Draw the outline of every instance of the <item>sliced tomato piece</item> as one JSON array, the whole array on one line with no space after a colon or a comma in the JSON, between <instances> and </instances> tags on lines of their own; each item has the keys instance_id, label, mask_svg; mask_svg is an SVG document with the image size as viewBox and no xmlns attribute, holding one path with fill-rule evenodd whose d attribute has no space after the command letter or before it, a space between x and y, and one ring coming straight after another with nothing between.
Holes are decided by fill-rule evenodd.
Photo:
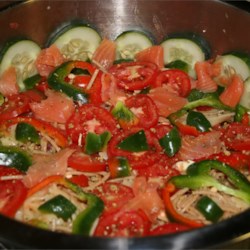
<instances>
[{"instance_id":1,"label":"sliced tomato piece","mask_svg":"<svg viewBox=\"0 0 250 250\"><path fill-rule=\"evenodd\" d=\"M35 117L48 122L51 122L66 123L66 122L74 111L75 109L74 103L72 99L68 97L64 94L60 92L53 91L48 89L45 93L47 95L47 99L43 100L40 102L34 102L30 103L30 107L33 112L35 116Z\"/></svg>"},{"instance_id":2,"label":"sliced tomato piece","mask_svg":"<svg viewBox=\"0 0 250 250\"><path fill-rule=\"evenodd\" d=\"M178 223L173 223L169 222L155 228L149 232L149 235L155 236L168 234L181 232L184 231L191 230L191 228L189 226Z\"/></svg>"},{"instance_id":3,"label":"sliced tomato piece","mask_svg":"<svg viewBox=\"0 0 250 250\"><path fill-rule=\"evenodd\" d=\"M15 67L10 67L1 75L0 80L0 93L5 96L14 95L18 94L19 90L19 88L17 82L16 70Z\"/></svg>"},{"instance_id":4,"label":"sliced tomato piece","mask_svg":"<svg viewBox=\"0 0 250 250\"><path fill-rule=\"evenodd\" d=\"M18 180L0 180L0 198L1 202L0 207L0 213L6 216L10 217L14 217L16 211L20 208L27 196L28 189L26 188L22 182L23 181L16 179ZM0 177L10 176L17 175L21 175L23 174L16 169L3 166L0 166Z\"/></svg>"},{"instance_id":5,"label":"sliced tomato piece","mask_svg":"<svg viewBox=\"0 0 250 250\"><path fill-rule=\"evenodd\" d=\"M139 210L140 211L128 211L121 213L119 212L114 214L110 214L104 215L101 217L94 233L95 236L110 237L136 237L145 236L149 233L150 223L146 216L143 212Z\"/></svg>"},{"instance_id":6,"label":"sliced tomato piece","mask_svg":"<svg viewBox=\"0 0 250 250\"><path fill-rule=\"evenodd\" d=\"M131 128L130 130L122 131L113 136L109 142L107 150L108 154L110 157L115 156L121 156L125 157L129 160L130 166L134 169L140 169L153 164L159 160L160 154L157 154L162 151L162 149L159 143L157 138L153 133L148 130L144 130L149 148L147 151L136 153L125 150L120 149L117 145L124 139L130 135L131 135L143 129L139 128Z\"/></svg>"},{"instance_id":7,"label":"sliced tomato piece","mask_svg":"<svg viewBox=\"0 0 250 250\"><path fill-rule=\"evenodd\" d=\"M224 102L224 104L234 108L239 102L244 91L244 83L242 79L239 75L235 74L234 76L233 74L232 80L219 97L219 98L223 104Z\"/></svg>"},{"instance_id":8,"label":"sliced tomato piece","mask_svg":"<svg viewBox=\"0 0 250 250\"><path fill-rule=\"evenodd\" d=\"M139 120L139 124L136 125L147 129L148 129L154 126L158 123L158 115L157 108L155 104L152 99L148 96L143 94L137 94L139 95L129 97L125 102L125 104L136 116Z\"/></svg>"},{"instance_id":9,"label":"sliced tomato piece","mask_svg":"<svg viewBox=\"0 0 250 250\"><path fill-rule=\"evenodd\" d=\"M134 198L134 194L132 188L116 182L107 182L97 187L94 191L94 193L104 201L105 205L105 213L111 213L116 212L122 208L127 202L133 198Z\"/></svg>"},{"instance_id":10,"label":"sliced tomato piece","mask_svg":"<svg viewBox=\"0 0 250 250\"><path fill-rule=\"evenodd\" d=\"M115 119L113 117L110 112L103 108L96 106L92 104L86 104L77 108L73 114L68 120L66 124L66 129L67 133L70 137L74 143L76 143L81 146L85 144L85 138L88 132L99 134L104 133L102 132L108 131L112 134L116 133L117 128Z\"/></svg>"},{"instance_id":11,"label":"sliced tomato piece","mask_svg":"<svg viewBox=\"0 0 250 250\"><path fill-rule=\"evenodd\" d=\"M88 172L97 172L104 171L106 170L107 162L98 160L96 157L84 154L79 148L78 150L71 155L68 159L68 164L70 167L79 171Z\"/></svg>"},{"instance_id":12,"label":"sliced tomato piece","mask_svg":"<svg viewBox=\"0 0 250 250\"><path fill-rule=\"evenodd\" d=\"M171 165L173 159L171 159L165 155L160 154L159 156L159 160L152 165L144 167L144 168L137 169L137 174L138 176L151 177L157 177L162 176L170 178L170 177L178 175L179 173L177 170L172 168Z\"/></svg>"},{"instance_id":13,"label":"sliced tomato piece","mask_svg":"<svg viewBox=\"0 0 250 250\"><path fill-rule=\"evenodd\" d=\"M155 45L138 52L135 56L136 61L141 62L150 62L156 64L160 69L164 67L164 52L163 47L159 45Z\"/></svg>"},{"instance_id":14,"label":"sliced tomato piece","mask_svg":"<svg viewBox=\"0 0 250 250\"><path fill-rule=\"evenodd\" d=\"M171 124L159 124L154 127L154 132L157 138L160 139L168 133L173 127Z\"/></svg>"},{"instance_id":15,"label":"sliced tomato piece","mask_svg":"<svg viewBox=\"0 0 250 250\"><path fill-rule=\"evenodd\" d=\"M127 90L141 90L151 85L155 79L157 72L158 74L158 69L157 65L154 64L149 62L124 62L126 63L117 64L112 66L109 71L117 80L117 83L120 88Z\"/></svg>"},{"instance_id":16,"label":"sliced tomato piece","mask_svg":"<svg viewBox=\"0 0 250 250\"><path fill-rule=\"evenodd\" d=\"M172 113L173 113L184 107L187 102L188 102L186 98L182 97L168 91L169 90L163 87L159 87L152 89L148 94L155 103L158 109L158 112L160 116L162 116L166 117Z\"/></svg>"},{"instance_id":17,"label":"sliced tomato piece","mask_svg":"<svg viewBox=\"0 0 250 250\"><path fill-rule=\"evenodd\" d=\"M222 139L224 142L227 148L232 149L238 151L246 150L250 150L250 126L235 122L228 125L223 134Z\"/></svg>"},{"instance_id":18,"label":"sliced tomato piece","mask_svg":"<svg viewBox=\"0 0 250 250\"><path fill-rule=\"evenodd\" d=\"M11 119L20 115L24 113L26 113L30 111L30 107L29 104L30 98L27 96L23 94L16 94L18 95L13 95L8 97L8 100L3 103L0 107L0 121L3 121Z\"/></svg>"},{"instance_id":19,"label":"sliced tomato piece","mask_svg":"<svg viewBox=\"0 0 250 250\"><path fill-rule=\"evenodd\" d=\"M115 59L116 53L116 46L115 42L107 39L103 39L101 43L96 50L93 55L92 59L91 59L94 64L102 69L107 70L111 67Z\"/></svg>"},{"instance_id":20,"label":"sliced tomato piece","mask_svg":"<svg viewBox=\"0 0 250 250\"><path fill-rule=\"evenodd\" d=\"M191 88L191 81L189 75L183 71L178 69L168 69L170 70L165 70L160 72L157 76L155 82L155 87L160 87L163 85L170 85L171 88L172 86L173 92L178 93L179 96L183 97L187 97L190 92Z\"/></svg>"},{"instance_id":21,"label":"sliced tomato piece","mask_svg":"<svg viewBox=\"0 0 250 250\"><path fill-rule=\"evenodd\" d=\"M48 77L48 76L55 68L56 67L62 64L65 60L59 49L55 46L57 45L52 45L48 48L46 48L41 51L36 60L35 63L37 70L41 76Z\"/></svg>"}]
</instances>

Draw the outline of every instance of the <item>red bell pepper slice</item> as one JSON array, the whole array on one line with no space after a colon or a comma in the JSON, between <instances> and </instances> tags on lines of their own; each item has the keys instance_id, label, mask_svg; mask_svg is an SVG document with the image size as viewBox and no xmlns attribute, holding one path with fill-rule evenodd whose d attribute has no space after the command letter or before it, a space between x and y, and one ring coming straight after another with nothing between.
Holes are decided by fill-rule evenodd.
<instances>
[{"instance_id":1,"label":"red bell pepper slice","mask_svg":"<svg viewBox=\"0 0 250 250\"><path fill-rule=\"evenodd\" d=\"M20 116L15 118L14 118L5 122L7 126L9 126L22 122L27 123L35 127L35 129L42 133L43 133L54 139L58 146L65 148L68 144L68 142L67 138L61 131L50 124L46 122L30 117Z\"/></svg>"},{"instance_id":2,"label":"red bell pepper slice","mask_svg":"<svg viewBox=\"0 0 250 250\"><path fill-rule=\"evenodd\" d=\"M170 183L168 183L163 189L162 194L163 198L167 213L176 221L188 226L195 228L203 227L204 225L204 224L197 222L183 216L176 211L171 201L171 192L172 194L175 190L176 189L174 185Z\"/></svg>"},{"instance_id":3,"label":"red bell pepper slice","mask_svg":"<svg viewBox=\"0 0 250 250\"><path fill-rule=\"evenodd\" d=\"M197 136L201 133L193 126L187 125L188 124L183 124L180 122L175 122L175 124L182 135L188 135Z\"/></svg>"},{"instance_id":4,"label":"red bell pepper slice","mask_svg":"<svg viewBox=\"0 0 250 250\"><path fill-rule=\"evenodd\" d=\"M120 88L127 90L141 90L151 85L155 79L156 76L158 72L158 67L154 63L144 62L124 62L126 63L122 63L114 65L110 68L109 72L118 80L117 83Z\"/></svg>"}]
</instances>

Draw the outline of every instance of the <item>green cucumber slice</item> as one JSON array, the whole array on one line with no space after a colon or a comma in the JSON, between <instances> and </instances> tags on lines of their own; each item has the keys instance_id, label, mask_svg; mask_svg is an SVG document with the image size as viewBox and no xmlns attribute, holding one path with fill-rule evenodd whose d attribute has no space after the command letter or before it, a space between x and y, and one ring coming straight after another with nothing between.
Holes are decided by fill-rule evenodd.
<instances>
[{"instance_id":1,"label":"green cucumber slice","mask_svg":"<svg viewBox=\"0 0 250 250\"><path fill-rule=\"evenodd\" d=\"M0 66L0 75L11 66L14 66L16 70L17 76L17 82L21 91L25 90L25 84L23 83L24 79L25 79L33 75L37 74L37 71L35 65L35 61L37 57L41 50L40 46L38 44L31 40L25 39L27 40L20 40L6 43L6 44L1 51L0 54L1 61Z\"/></svg>"},{"instance_id":2,"label":"green cucumber slice","mask_svg":"<svg viewBox=\"0 0 250 250\"><path fill-rule=\"evenodd\" d=\"M99 45L102 39L99 33L93 28L88 25L82 24L69 24L57 32L49 41L49 45L54 44L57 46L66 59L71 60L77 60L86 61L91 60L92 56L96 49Z\"/></svg>"},{"instance_id":3,"label":"green cucumber slice","mask_svg":"<svg viewBox=\"0 0 250 250\"><path fill-rule=\"evenodd\" d=\"M244 92L241 98L240 103L241 105L250 110L250 77L248 77L244 82Z\"/></svg>"},{"instance_id":4,"label":"green cucumber slice","mask_svg":"<svg viewBox=\"0 0 250 250\"><path fill-rule=\"evenodd\" d=\"M215 63L221 63L222 65L222 69L221 74L215 79L219 79L224 76L231 76L229 75L235 73L240 74L244 81L245 80L250 76L250 58L249 56L242 53L237 52L233 53L227 54L217 57ZM219 80L217 80L218 84L220 84Z\"/></svg>"},{"instance_id":5,"label":"green cucumber slice","mask_svg":"<svg viewBox=\"0 0 250 250\"><path fill-rule=\"evenodd\" d=\"M117 46L117 50L116 57L117 60L124 59L134 59L136 53L153 45L153 42L151 38L145 32L133 30L129 30L122 33L115 39L115 42Z\"/></svg>"},{"instance_id":6,"label":"green cucumber slice","mask_svg":"<svg viewBox=\"0 0 250 250\"><path fill-rule=\"evenodd\" d=\"M172 35L168 37L160 44L164 50L164 64L166 65L178 60L188 63L188 74L195 78L196 74L194 68L195 63L199 61L204 61L210 57L210 48L207 42L201 37L195 34L175 34L177 35Z\"/></svg>"}]
</instances>

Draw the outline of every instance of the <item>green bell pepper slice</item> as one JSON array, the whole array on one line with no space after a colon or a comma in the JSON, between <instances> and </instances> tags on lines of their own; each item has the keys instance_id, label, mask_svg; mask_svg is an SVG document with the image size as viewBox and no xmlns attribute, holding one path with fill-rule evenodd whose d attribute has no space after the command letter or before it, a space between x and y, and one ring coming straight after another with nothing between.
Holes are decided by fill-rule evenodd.
<instances>
[{"instance_id":1,"label":"green bell pepper slice","mask_svg":"<svg viewBox=\"0 0 250 250\"><path fill-rule=\"evenodd\" d=\"M38 132L35 128L35 127L30 124L23 122L21 122L17 124L15 132L15 136L16 140L20 141L24 143L28 142L39 143L40 141L40 137Z\"/></svg>"},{"instance_id":2,"label":"green bell pepper slice","mask_svg":"<svg viewBox=\"0 0 250 250\"><path fill-rule=\"evenodd\" d=\"M182 175L176 176L171 178L169 182L174 184L177 188L184 188L186 187L192 189L197 189L205 187L214 187L218 190L239 198L250 204L250 183L245 176L235 169L226 164L216 160L206 160L194 163L188 167L186 175ZM214 169L223 172L230 180L230 181L237 189L229 187L221 183L209 174L212 169Z\"/></svg>"},{"instance_id":3,"label":"green bell pepper slice","mask_svg":"<svg viewBox=\"0 0 250 250\"><path fill-rule=\"evenodd\" d=\"M166 135L159 140L160 145L164 148L165 153L170 157L174 156L179 150L181 146L181 137L179 132L177 128L175 127L169 131Z\"/></svg>"},{"instance_id":4,"label":"green bell pepper slice","mask_svg":"<svg viewBox=\"0 0 250 250\"><path fill-rule=\"evenodd\" d=\"M119 101L118 101L115 106L112 110L111 112L112 114L116 119L122 127L130 127L138 123L138 119L134 114L134 113L127 108L123 102Z\"/></svg>"},{"instance_id":5,"label":"green bell pepper slice","mask_svg":"<svg viewBox=\"0 0 250 250\"><path fill-rule=\"evenodd\" d=\"M196 209L202 213L206 219L215 223L216 222L223 216L224 212L217 203L207 196L204 196L200 199L199 199L196 205Z\"/></svg>"},{"instance_id":6,"label":"green bell pepper slice","mask_svg":"<svg viewBox=\"0 0 250 250\"><path fill-rule=\"evenodd\" d=\"M22 172L26 172L28 169L32 164L32 158L30 154L29 154L25 151L20 149L20 148L13 146L0 146L0 165L6 166L13 167L17 169Z\"/></svg>"},{"instance_id":7,"label":"green bell pepper slice","mask_svg":"<svg viewBox=\"0 0 250 250\"><path fill-rule=\"evenodd\" d=\"M4 102L4 97L0 92L0 107Z\"/></svg>"},{"instance_id":8,"label":"green bell pepper slice","mask_svg":"<svg viewBox=\"0 0 250 250\"><path fill-rule=\"evenodd\" d=\"M186 62L181 60L176 60L174 61L173 61L169 63L166 66L165 64L165 68L168 68L179 69L187 73L188 73L189 69L190 69L190 65Z\"/></svg>"},{"instance_id":9,"label":"green bell pepper slice","mask_svg":"<svg viewBox=\"0 0 250 250\"><path fill-rule=\"evenodd\" d=\"M148 150L149 148L144 130L141 130L129 136L120 142L117 146L119 149L126 150L132 152L142 152Z\"/></svg>"},{"instance_id":10,"label":"green bell pepper slice","mask_svg":"<svg viewBox=\"0 0 250 250\"><path fill-rule=\"evenodd\" d=\"M81 212L79 213L73 221L72 233L76 234L80 234L84 236L89 236L91 231L91 229L96 219L100 216L104 209L104 202L98 197L93 194L84 192L79 186L65 179L64 184L65 186L74 192L79 200L87 203L87 207Z\"/></svg>"},{"instance_id":11,"label":"green bell pepper slice","mask_svg":"<svg viewBox=\"0 0 250 250\"><path fill-rule=\"evenodd\" d=\"M77 209L75 205L69 200L62 195L58 195L47 201L38 207L38 211L39 210L44 213L50 213L54 214L58 217L64 219L62 220L66 221L71 218L74 213L75 213Z\"/></svg>"},{"instance_id":12,"label":"green bell pepper slice","mask_svg":"<svg viewBox=\"0 0 250 250\"><path fill-rule=\"evenodd\" d=\"M108 164L111 178L118 178L123 177L130 176L132 171L131 167L127 158L123 157L115 157L110 159Z\"/></svg>"},{"instance_id":13,"label":"green bell pepper slice","mask_svg":"<svg viewBox=\"0 0 250 250\"><path fill-rule=\"evenodd\" d=\"M235 109L234 121L237 122L242 122L242 120L245 114L247 114L248 110L244 107L242 105L238 104Z\"/></svg>"},{"instance_id":14,"label":"green bell pepper slice","mask_svg":"<svg viewBox=\"0 0 250 250\"><path fill-rule=\"evenodd\" d=\"M102 151L104 147L106 147L107 144L111 137L111 133L107 131L99 135L91 132L88 133L85 140L85 146L84 151L85 153L90 155L98 152Z\"/></svg>"},{"instance_id":15,"label":"green bell pepper slice","mask_svg":"<svg viewBox=\"0 0 250 250\"><path fill-rule=\"evenodd\" d=\"M202 113L194 111L190 111L187 116L187 120L186 121L188 125L193 126L198 130L202 132L207 132L212 127L210 122L209 121Z\"/></svg>"},{"instance_id":16,"label":"green bell pepper slice","mask_svg":"<svg viewBox=\"0 0 250 250\"><path fill-rule=\"evenodd\" d=\"M200 106L207 106L223 110L234 111L234 109L228 106L223 104L218 98L215 94L206 94L206 96L205 97L188 103L181 109L169 115L168 118L171 123L174 124L176 120L184 115L190 111Z\"/></svg>"},{"instance_id":17,"label":"green bell pepper slice","mask_svg":"<svg viewBox=\"0 0 250 250\"><path fill-rule=\"evenodd\" d=\"M77 68L77 61L69 61L64 63L58 67L49 75L48 79L48 83L51 88L57 91L60 91L64 93L68 96L72 98L73 98L74 101L79 102L82 104L84 104L88 102L88 94L86 93L81 89L66 82L65 79L71 72L73 69Z\"/></svg>"},{"instance_id":18,"label":"green bell pepper slice","mask_svg":"<svg viewBox=\"0 0 250 250\"><path fill-rule=\"evenodd\" d=\"M40 82L42 78L42 76L38 74L36 74L34 75L29 77L24 80L23 82L25 86L25 89L28 90L33 89L36 85L36 84Z\"/></svg>"}]
</instances>

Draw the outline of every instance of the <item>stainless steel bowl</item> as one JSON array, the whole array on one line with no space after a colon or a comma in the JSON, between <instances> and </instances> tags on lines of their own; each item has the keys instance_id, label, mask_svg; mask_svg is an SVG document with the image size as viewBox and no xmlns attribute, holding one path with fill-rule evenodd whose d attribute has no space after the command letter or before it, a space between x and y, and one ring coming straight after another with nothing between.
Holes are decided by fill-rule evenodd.
<instances>
[{"instance_id":1,"label":"stainless steel bowl","mask_svg":"<svg viewBox=\"0 0 250 250\"><path fill-rule=\"evenodd\" d=\"M11 5L2 7L0 14L1 33L0 40L0 46L8 40L18 37L29 37L44 47L49 35L66 22L75 19L83 20L96 26L102 36L112 39L122 32L131 29L143 29L149 32L159 43L168 33L192 31L201 34L209 42L214 55L236 50L240 50L250 53L250 14L245 10L239 9L231 4L236 4L249 9L250 2L235 1L228 3L212 0L205 1L153 0L80 0L71 1L47 0L31 1L23 2L9 1ZM36 248L57 248L118 249L195 249L220 247L224 249L233 248L250 249L248 238L250 234L250 210L239 215L215 225L205 227L201 229L183 233L153 237L127 239L123 238L110 239L87 237L83 237L79 235L68 235L50 232L35 228L4 217L0 215L0 242L9 247Z\"/></svg>"}]
</instances>

